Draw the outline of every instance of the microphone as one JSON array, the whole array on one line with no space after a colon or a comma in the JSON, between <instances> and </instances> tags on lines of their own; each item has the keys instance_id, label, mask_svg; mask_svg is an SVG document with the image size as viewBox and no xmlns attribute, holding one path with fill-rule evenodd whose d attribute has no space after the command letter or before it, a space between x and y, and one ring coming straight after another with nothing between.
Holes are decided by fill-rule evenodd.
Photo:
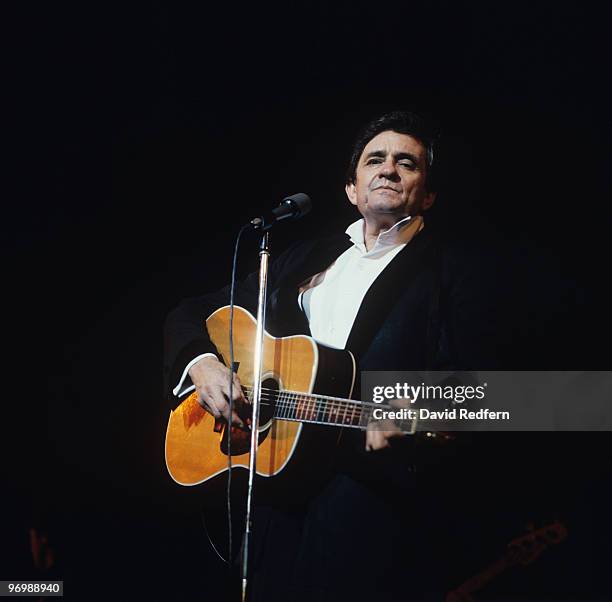
<instances>
[{"instance_id":1,"label":"microphone","mask_svg":"<svg viewBox=\"0 0 612 602\"><path fill-rule=\"evenodd\" d=\"M259 229L263 231L267 231L274 225L282 221L289 221L297 219L304 216L311 210L312 204L311 199L305 193L297 193L284 199L277 208L273 209L268 217L261 216L253 219L250 222L254 229Z\"/></svg>"}]
</instances>

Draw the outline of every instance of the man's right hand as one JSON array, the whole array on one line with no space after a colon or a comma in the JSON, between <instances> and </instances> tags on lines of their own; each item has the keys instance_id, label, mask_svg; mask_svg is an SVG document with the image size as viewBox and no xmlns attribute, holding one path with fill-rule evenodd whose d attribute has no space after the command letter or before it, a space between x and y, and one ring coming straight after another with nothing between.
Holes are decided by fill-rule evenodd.
<instances>
[{"instance_id":1,"label":"man's right hand","mask_svg":"<svg viewBox=\"0 0 612 602\"><path fill-rule=\"evenodd\" d=\"M199 404L216 418L223 417L229 424L229 386L230 370L216 358L210 356L201 359L190 368L188 373L197 391ZM233 400L232 424L246 429L244 421L238 415L235 409L240 409L245 404L249 404L243 393L240 381L237 375L233 374L232 394Z\"/></svg>"}]
</instances>

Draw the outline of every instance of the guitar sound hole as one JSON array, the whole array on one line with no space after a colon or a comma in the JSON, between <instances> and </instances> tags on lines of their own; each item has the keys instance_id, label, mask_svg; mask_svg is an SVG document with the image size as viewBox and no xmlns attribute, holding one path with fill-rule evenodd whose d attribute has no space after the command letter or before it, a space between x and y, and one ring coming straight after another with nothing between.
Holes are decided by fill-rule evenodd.
<instances>
[{"instance_id":1,"label":"guitar sound hole","mask_svg":"<svg viewBox=\"0 0 612 602\"><path fill-rule=\"evenodd\" d=\"M234 427L228 429L226 423L223 427L223 431L220 443L220 450L224 455L228 455L228 435L231 430L231 456L238 456L247 453L250 448L250 432ZM259 420L259 424L264 426L270 422L274 415L275 403L279 387L278 382L272 377L265 379L262 383L262 390ZM270 429L266 429L258 433L258 445L262 443L269 434ZM247 406L244 413L240 413L243 420L250 415L251 406Z\"/></svg>"},{"instance_id":2,"label":"guitar sound hole","mask_svg":"<svg viewBox=\"0 0 612 602\"><path fill-rule=\"evenodd\" d=\"M262 391L260 409L260 417L259 424L264 426L273 418L276 401L279 389L279 384L274 378L270 377L263 380L262 385Z\"/></svg>"}]
</instances>

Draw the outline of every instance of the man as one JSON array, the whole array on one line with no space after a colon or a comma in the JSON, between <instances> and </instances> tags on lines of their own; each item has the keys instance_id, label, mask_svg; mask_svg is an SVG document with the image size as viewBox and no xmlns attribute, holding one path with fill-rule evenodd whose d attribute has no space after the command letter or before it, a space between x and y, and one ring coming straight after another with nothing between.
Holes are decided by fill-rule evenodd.
<instances>
[{"instance_id":1,"label":"man","mask_svg":"<svg viewBox=\"0 0 612 602\"><path fill-rule=\"evenodd\" d=\"M274 337L307 333L323 344L353 351L362 370L415 370L440 368L477 369L485 367L486 350L479 294L472 286L474 279L462 263L441 244L425 224L424 214L435 202L434 134L420 117L406 112L391 112L368 124L355 143L348 172L345 194L362 216L342 236L296 244L271 263L266 328ZM256 570L254 596L263 600L282 599L397 599L402 592L409 598L437 590L431 583L412 584L409 591L402 589L407 575L425 574L426 554L417 546L397 545L406 525L406 496L415 489L414 444L397 431L368 428L365 435L353 432L343 437L332 478L296 513L275 509L258 513L267 524L259 529L267 534L259 544L261 557ZM167 317L165 378L174 397L195 388L202 406L213 415L229 420L229 370L220 360L202 324L209 314L230 301L228 289L185 301ZM237 286L235 302L254 313L257 301L257 274L252 274ZM232 376L235 407L245 403L238 377ZM236 411L231 420L243 424Z\"/></svg>"}]
</instances>

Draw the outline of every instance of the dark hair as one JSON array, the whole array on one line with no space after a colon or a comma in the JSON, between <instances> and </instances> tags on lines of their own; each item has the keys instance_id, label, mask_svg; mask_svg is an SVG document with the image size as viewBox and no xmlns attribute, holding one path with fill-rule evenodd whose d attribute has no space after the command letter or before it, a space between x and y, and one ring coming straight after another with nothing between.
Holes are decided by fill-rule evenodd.
<instances>
[{"instance_id":1,"label":"dark hair","mask_svg":"<svg viewBox=\"0 0 612 602\"><path fill-rule=\"evenodd\" d=\"M433 127L420 116L414 113L406 111L394 111L385 114L367 124L361 131L354 142L346 178L346 184L355 183L357 166L365 147L374 137L385 131L392 131L410 136L420 141L426 149L427 161L426 188L431 192L436 190L436 180L434 166L434 144L438 137Z\"/></svg>"}]
</instances>

